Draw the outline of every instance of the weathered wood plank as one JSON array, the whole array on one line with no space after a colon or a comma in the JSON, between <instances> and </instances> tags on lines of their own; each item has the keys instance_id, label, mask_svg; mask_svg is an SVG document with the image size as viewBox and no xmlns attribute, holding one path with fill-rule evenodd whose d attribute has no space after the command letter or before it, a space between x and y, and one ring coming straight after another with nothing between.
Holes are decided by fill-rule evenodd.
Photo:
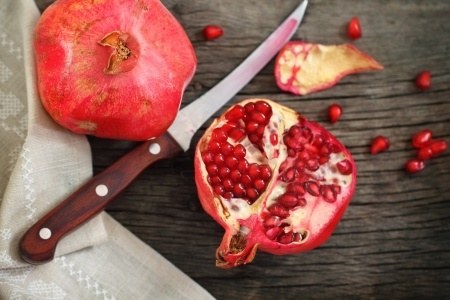
<instances>
[{"instance_id":1,"label":"weathered wood plank","mask_svg":"<svg viewBox=\"0 0 450 300\"><path fill-rule=\"evenodd\" d=\"M408 141L412 133L423 128L430 128L436 136L450 141L450 24L450 3L446 1L359 1L355 0L337 1L311 0L304 23L294 38L327 44L350 42L345 36L345 24L354 14L360 17L364 37L355 42L356 46L370 54L385 66L384 71L348 76L332 89L303 97L281 93L275 85L272 74L273 62L236 96L233 102L250 97L265 97L274 99L299 111L309 118L321 122L344 142L354 154L358 167L358 190L338 229L325 245L309 253L280 257L259 253L252 265L224 272L214 266L214 253L224 231L202 211L197 197L193 177L192 150L170 161L161 161L144 173L108 210L120 222L220 299L272 299L276 297L310 299L337 298L391 299L406 298L450 298L450 153L430 162L424 172L411 176L403 171L404 162L415 154ZM194 44L198 58L198 70L185 95L183 105L193 100L211 87L230 71L266 37L299 1L237 0L221 1L217 0L163 1L185 27ZM96 172L100 171L132 147L133 143L90 138ZM374 157L367 152L371 137L379 134L389 136L392 144L390 151ZM414 76L424 68L433 72L433 89L419 93L413 84ZM201 29L208 24L219 24L225 28L225 35L217 41L205 42L201 37ZM325 110L332 102L339 102L344 108L343 120L334 125L327 124ZM42 7L52 1L38 0ZM203 132L204 127L196 136L194 144Z\"/></svg>"}]
</instances>

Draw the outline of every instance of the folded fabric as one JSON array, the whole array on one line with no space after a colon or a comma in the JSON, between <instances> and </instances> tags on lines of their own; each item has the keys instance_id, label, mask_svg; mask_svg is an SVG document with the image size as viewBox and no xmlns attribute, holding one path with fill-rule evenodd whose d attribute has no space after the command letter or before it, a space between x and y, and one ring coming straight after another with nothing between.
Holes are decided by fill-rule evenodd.
<instances>
[{"instance_id":1,"label":"folded fabric","mask_svg":"<svg viewBox=\"0 0 450 300\"><path fill-rule=\"evenodd\" d=\"M40 13L32 0L10 0L0 7L0 149L0 169L2 173L0 184L0 277L0 299L212 299L211 295L187 276L105 213L101 214L67 236L59 243L54 261L38 266L32 266L21 260L18 250L18 243L23 233L42 216L92 176L92 164L89 143L85 137L71 133L54 123L42 108L38 99L32 49L32 33Z\"/></svg>"}]
</instances>

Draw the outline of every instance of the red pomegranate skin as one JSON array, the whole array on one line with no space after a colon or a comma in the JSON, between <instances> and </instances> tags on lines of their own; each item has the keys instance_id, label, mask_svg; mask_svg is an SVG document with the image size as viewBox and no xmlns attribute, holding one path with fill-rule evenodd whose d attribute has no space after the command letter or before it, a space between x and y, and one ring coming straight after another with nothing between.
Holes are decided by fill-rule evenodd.
<instances>
[{"instance_id":1,"label":"red pomegranate skin","mask_svg":"<svg viewBox=\"0 0 450 300\"><path fill-rule=\"evenodd\" d=\"M181 25L160 1L152 0L127 1L115 0L58 0L46 9L38 22L35 32L34 41L38 88L41 101L45 109L56 122L74 132L106 138L130 140L146 140L161 135L172 123L178 112L184 90L194 75L197 61L193 47L187 35Z\"/></svg>"}]
</instances>

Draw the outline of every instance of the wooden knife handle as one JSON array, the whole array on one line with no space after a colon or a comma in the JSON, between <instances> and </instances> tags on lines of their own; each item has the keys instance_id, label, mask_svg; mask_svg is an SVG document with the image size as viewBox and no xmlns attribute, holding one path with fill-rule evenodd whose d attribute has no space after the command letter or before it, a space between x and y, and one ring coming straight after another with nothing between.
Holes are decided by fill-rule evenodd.
<instances>
[{"instance_id":1,"label":"wooden knife handle","mask_svg":"<svg viewBox=\"0 0 450 300\"><path fill-rule=\"evenodd\" d=\"M99 213L139 175L149 166L155 162L162 159L172 157L181 152L181 148L171 136L166 133L158 138L142 143L121 158L112 165L94 177L48 213L36 223L23 235L19 246L20 254L25 261L35 264L43 263L53 259L58 241L65 235L80 225L84 223Z\"/></svg>"}]
</instances>

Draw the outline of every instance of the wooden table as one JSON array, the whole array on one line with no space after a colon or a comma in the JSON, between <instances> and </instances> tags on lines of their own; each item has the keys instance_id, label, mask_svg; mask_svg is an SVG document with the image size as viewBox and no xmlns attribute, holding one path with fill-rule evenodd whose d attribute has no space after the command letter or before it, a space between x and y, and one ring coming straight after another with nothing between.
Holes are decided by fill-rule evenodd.
<instances>
[{"instance_id":1,"label":"wooden table","mask_svg":"<svg viewBox=\"0 0 450 300\"><path fill-rule=\"evenodd\" d=\"M356 194L336 231L325 245L311 252L292 256L275 256L259 253L252 264L231 270L217 269L214 264L214 255L223 233L222 228L203 212L196 193L192 150L176 158L158 163L146 171L108 210L111 215L219 299L320 299L324 298L401 299L406 298L449 299L450 292L450 152L429 162L425 170L417 175L408 175L402 167L415 153L410 144L410 136L419 129L430 128L436 137L450 139L450 1L327 1L311 0L303 24L294 38L325 44L353 43L345 36L345 25L352 16L359 16L364 36L353 44L370 54L386 67L383 71L349 76L329 90L301 97L281 92L274 83L272 62L230 102L252 97L271 98L299 111L309 118L320 122L343 141L353 153L358 165L358 184ZM185 27L194 45L198 58L198 70L184 97L183 106L209 89L244 59L279 23L300 1L240 0L165 0L165 4ZM133 147L133 143L91 138L95 172L99 172ZM372 137L382 134L390 138L391 146L388 152L375 156L369 155L368 146ZM204 42L200 30L207 24L220 24L226 31L223 37L213 42ZM414 76L424 69L432 71L432 89L421 93L413 84ZM333 102L339 102L345 110L342 120L333 126L327 122L326 107ZM37 0L42 10L51 1ZM195 137L194 144L203 133L203 129Z\"/></svg>"}]
</instances>

